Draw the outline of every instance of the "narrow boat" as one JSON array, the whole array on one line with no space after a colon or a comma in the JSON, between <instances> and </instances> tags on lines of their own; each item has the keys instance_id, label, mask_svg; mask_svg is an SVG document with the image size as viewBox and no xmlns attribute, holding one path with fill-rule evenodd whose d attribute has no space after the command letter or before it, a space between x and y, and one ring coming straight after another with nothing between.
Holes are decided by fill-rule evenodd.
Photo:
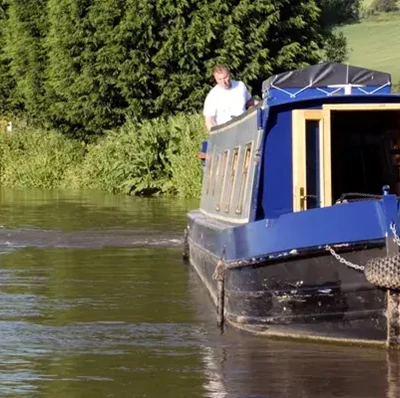
<instances>
[{"instance_id":1,"label":"narrow boat","mask_svg":"<svg viewBox=\"0 0 400 398\"><path fill-rule=\"evenodd\" d=\"M400 257L399 253L400 135L400 96L391 92L391 74L338 63L327 62L272 76L262 83L262 101L254 108L224 124L212 127L207 142L200 208L188 212L188 224L185 235L185 256L196 271L215 303L219 325L229 324L244 331L260 335L384 345L390 347L400 347Z\"/></svg>"}]
</instances>

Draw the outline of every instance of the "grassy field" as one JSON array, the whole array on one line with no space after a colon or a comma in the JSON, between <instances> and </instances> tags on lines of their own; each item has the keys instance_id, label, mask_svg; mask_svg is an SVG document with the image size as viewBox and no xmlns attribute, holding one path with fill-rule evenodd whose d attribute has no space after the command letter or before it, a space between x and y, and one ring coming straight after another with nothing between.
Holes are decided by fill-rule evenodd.
<instances>
[{"instance_id":1,"label":"grassy field","mask_svg":"<svg viewBox=\"0 0 400 398\"><path fill-rule=\"evenodd\" d=\"M344 26L342 30L348 40L350 51L348 62L352 65L364 67L390 73L392 74L392 82L397 85L400 81L400 10L399 12L371 16L361 21L361 23ZM372 0L366 0L364 5L368 5Z\"/></svg>"}]
</instances>

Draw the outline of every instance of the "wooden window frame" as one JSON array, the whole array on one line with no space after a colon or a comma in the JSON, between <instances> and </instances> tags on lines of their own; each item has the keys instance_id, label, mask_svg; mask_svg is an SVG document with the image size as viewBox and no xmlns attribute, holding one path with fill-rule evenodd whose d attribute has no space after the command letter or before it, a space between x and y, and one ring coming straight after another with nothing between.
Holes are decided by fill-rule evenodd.
<instances>
[{"instance_id":1,"label":"wooden window frame","mask_svg":"<svg viewBox=\"0 0 400 398\"><path fill-rule=\"evenodd\" d=\"M320 208L332 205L331 178L331 139L330 116L330 111L321 109L319 110L293 110L292 113L293 122L292 127L292 159L293 163L292 167L293 175L293 211L299 211L306 210L306 202L304 192L307 192L306 179L306 120L319 121L319 156L320 178Z\"/></svg>"},{"instance_id":2,"label":"wooden window frame","mask_svg":"<svg viewBox=\"0 0 400 398\"><path fill-rule=\"evenodd\" d=\"M253 145L252 141L245 145L244 150L242 169L240 184L239 191L239 195L237 205L235 210L236 214L241 214L243 209L243 203L244 203L247 191L247 187L249 179L249 174L248 172L250 167Z\"/></svg>"},{"instance_id":3,"label":"wooden window frame","mask_svg":"<svg viewBox=\"0 0 400 398\"><path fill-rule=\"evenodd\" d=\"M240 146L238 146L233 149L232 153L232 157L230 167L229 179L227 183L227 189L225 193L224 194L224 209L225 213L229 213L233 194L236 181L237 171L237 167L239 162L240 156Z\"/></svg>"},{"instance_id":4,"label":"wooden window frame","mask_svg":"<svg viewBox=\"0 0 400 398\"><path fill-rule=\"evenodd\" d=\"M216 178L216 183L220 183L219 186L219 190L218 194L219 194L218 200L216 204L216 211L220 211L220 205L222 201L225 187L226 179L226 173L229 162L230 156L230 150L225 150L222 155L221 172L220 182L219 180L218 182Z\"/></svg>"}]
</instances>

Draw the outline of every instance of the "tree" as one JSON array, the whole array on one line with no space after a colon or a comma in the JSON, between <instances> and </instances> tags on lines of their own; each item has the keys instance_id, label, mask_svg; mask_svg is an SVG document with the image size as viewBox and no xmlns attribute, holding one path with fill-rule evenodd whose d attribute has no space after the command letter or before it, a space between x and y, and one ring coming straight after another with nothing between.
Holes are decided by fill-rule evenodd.
<instances>
[{"instance_id":1,"label":"tree","mask_svg":"<svg viewBox=\"0 0 400 398\"><path fill-rule=\"evenodd\" d=\"M255 93L259 93L262 81L272 73L317 62L320 58L326 31L320 27L320 12L314 0L252 0L183 0L179 2L168 0L70 0L62 2L49 0L50 24L48 39L49 57L48 89L51 97L52 124L62 126L73 134L82 129L91 134L99 134L103 130L123 124L126 117L138 120L159 116L167 116L174 112L200 110L206 93L213 83L211 77L212 66L219 61L228 64L235 77L242 79L251 87Z\"/></svg>"},{"instance_id":2,"label":"tree","mask_svg":"<svg viewBox=\"0 0 400 398\"><path fill-rule=\"evenodd\" d=\"M324 46L324 52L323 59L325 60L339 62L344 62L348 57L349 52L347 40L343 33L336 30L336 27L348 23L353 23L359 21L360 16L361 0L316 0L321 10L320 18L321 28L325 30L324 35L326 39Z\"/></svg>"},{"instance_id":3,"label":"tree","mask_svg":"<svg viewBox=\"0 0 400 398\"><path fill-rule=\"evenodd\" d=\"M360 17L361 0L317 0L318 5L321 9L321 22L323 26L328 27L332 27L350 23L358 22Z\"/></svg>"},{"instance_id":4,"label":"tree","mask_svg":"<svg viewBox=\"0 0 400 398\"><path fill-rule=\"evenodd\" d=\"M87 137L124 124L127 118L138 121L159 116L168 116L180 111L188 112L200 110L207 92L213 84L211 68L218 62L227 63L234 77L242 80L250 87L253 94L260 94L261 82L274 73L305 66L318 62L324 54L324 43L332 38L331 25L321 25L321 12L318 5L322 0L180 0L8 0L10 4L8 23L9 28L6 48L12 77L16 82L16 96L23 104L26 113L34 119L57 128L75 137Z\"/></svg>"},{"instance_id":5,"label":"tree","mask_svg":"<svg viewBox=\"0 0 400 398\"><path fill-rule=\"evenodd\" d=\"M340 31L333 31L331 36L327 38L324 49L325 51L324 59L328 61L337 62L343 62L347 60L349 53L347 39L344 34Z\"/></svg>"},{"instance_id":6,"label":"tree","mask_svg":"<svg viewBox=\"0 0 400 398\"><path fill-rule=\"evenodd\" d=\"M130 104L129 112L138 117L149 117L168 114L175 111L190 111L200 109L206 93L213 83L211 73L212 66L218 62L224 62L229 66L234 76L243 80L252 88L253 93L260 94L261 82L273 73L318 62L324 39L319 22L319 10L314 0L266 0L262 1L240 0L211 1L207 0L187 0L179 2L168 0L160 0L154 3L146 0L140 1L140 13L135 10L134 1L127 1L127 14L125 30L133 32L131 23L136 27L135 33L127 40L130 50L127 58L121 66L121 84ZM136 94L130 95L129 88L134 86L145 95L142 99ZM142 105L137 108L137 101Z\"/></svg>"},{"instance_id":7,"label":"tree","mask_svg":"<svg viewBox=\"0 0 400 398\"><path fill-rule=\"evenodd\" d=\"M11 73L16 85L15 90L15 96L14 100L23 104L25 115L31 118L32 120L43 119L47 108L45 87L44 86L47 57L46 50L44 46L44 39L47 33L47 0L9 0L7 32L7 40L4 49L7 56L10 60L9 65Z\"/></svg>"},{"instance_id":8,"label":"tree","mask_svg":"<svg viewBox=\"0 0 400 398\"><path fill-rule=\"evenodd\" d=\"M50 27L47 43L49 51L49 62L47 88L52 99L50 107L52 124L75 136L79 136L81 132L88 134L99 134L105 129L109 129L122 124L125 120L124 113L127 104L118 86L119 68L127 52L118 41L118 34L120 19L124 9L124 0L71 0L67 1L49 0L49 15Z\"/></svg>"},{"instance_id":9,"label":"tree","mask_svg":"<svg viewBox=\"0 0 400 398\"><path fill-rule=\"evenodd\" d=\"M13 107L12 103L13 99L13 94L15 87L15 82L10 71L10 59L5 49L7 37L8 1L4 0L0 0L0 117L6 116L12 113Z\"/></svg>"}]
</instances>

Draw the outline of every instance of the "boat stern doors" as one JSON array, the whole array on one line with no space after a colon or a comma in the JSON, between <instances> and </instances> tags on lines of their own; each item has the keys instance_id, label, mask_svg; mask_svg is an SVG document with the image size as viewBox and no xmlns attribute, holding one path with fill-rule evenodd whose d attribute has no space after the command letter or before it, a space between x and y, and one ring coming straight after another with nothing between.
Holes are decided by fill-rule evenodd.
<instances>
[{"instance_id":1,"label":"boat stern doors","mask_svg":"<svg viewBox=\"0 0 400 398\"><path fill-rule=\"evenodd\" d=\"M293 211L299 211L321 207L330 206L332 201L331 184L331 153L330 112L325 110L294 110L292 113L292 149L293 171Z\"/></svg>"}]
</instances>

